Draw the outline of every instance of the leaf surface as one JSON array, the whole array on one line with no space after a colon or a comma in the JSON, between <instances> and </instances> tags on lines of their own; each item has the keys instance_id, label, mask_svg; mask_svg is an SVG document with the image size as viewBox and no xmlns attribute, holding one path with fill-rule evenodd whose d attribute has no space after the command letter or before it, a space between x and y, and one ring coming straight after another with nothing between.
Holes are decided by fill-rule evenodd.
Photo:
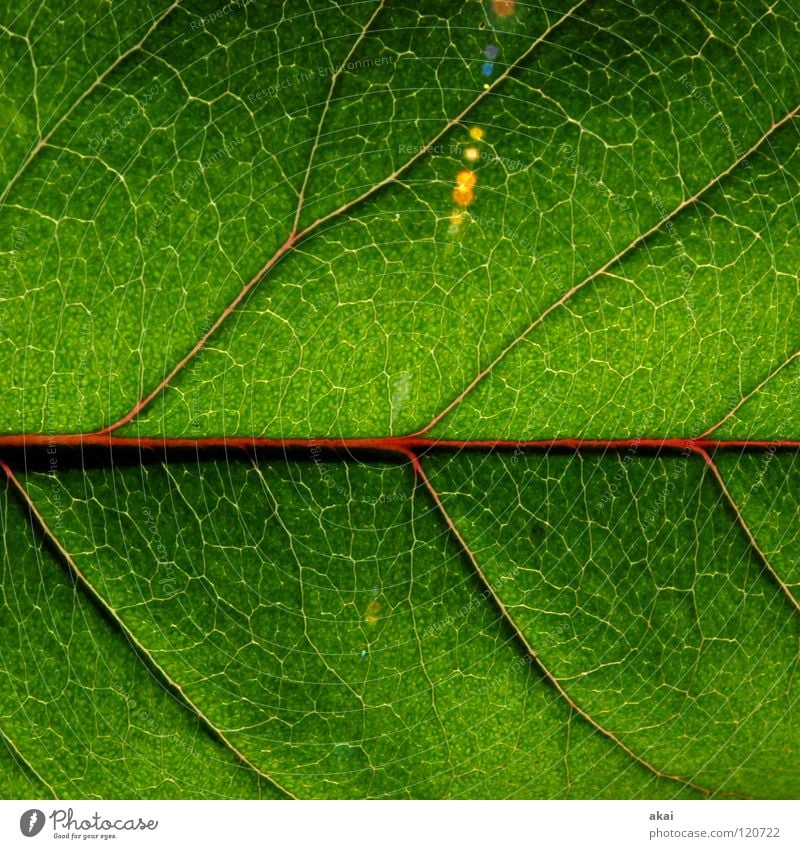
<instances>
[{"instance_id":1,"label":"leaf surface","mask_svg":"<svg viewBox=\"0 0 800 849\"><path fill-rule=\"evenodd\" d=\"M800 19L792 2L508 4L510 16L477 2L237 3L205 2L11 11L1 30L3 142L0 146L0 464L3 474L0 717L2 795L19 797L368 798L407 797L665 798L797 796L798 527L798 360ZM468 168L474 185L466 206L456 175Z\"/></svg>"},{"instance_id":2,"label":"leaf surface","mask_svg":"<svg viewBox=\"0 0 800 849\"><path fill-rule=\"evenodd\" d=\"M371 797L531 796L684 795L681 785L658 779L577 717L520 652L513 635L490 605L423 491L414 492L413 474L399 466L332 465L323 472L314 464L246 464L154 467L89 475L66 473L59 477L62 531L77 566L170 678L181 681L185 694L245 756L298 796ZM26 487L37 503L47 503L48 475L27 480ZM141 533L145 514L164 534Z\"/></svg>"},{"instance_id":3,"label":"leaf surface","mask_svg":"<svg viewBox=\"0 0 800 849\"><path fill-rule=\"evenodd\" d=\"M2 645L2 713L0 729L17 751L17 779L4 770L8 797L51 796L88 798L171 797L272 798L284 796L267 778L258 775L216 739L212 729L185 709L176 695L155 678L147 663L87 594L80 591L40 541L33 539L24 512L3 486L3 568Z\"/></svg>"}]
</instances>

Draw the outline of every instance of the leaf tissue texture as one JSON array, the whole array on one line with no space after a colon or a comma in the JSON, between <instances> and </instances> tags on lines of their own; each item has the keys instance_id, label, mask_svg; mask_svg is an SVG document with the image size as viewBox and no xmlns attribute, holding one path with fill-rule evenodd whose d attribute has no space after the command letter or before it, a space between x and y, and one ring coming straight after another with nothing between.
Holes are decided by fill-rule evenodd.
<instances>
[{"instance_id":1,"label":"leaf tissue texture","mask_svg":"<svg viewBox=\"0 0 800 849\"><path fill-rule=\"evenodd\" d=\"M800 513L797 453L800 448L800 132L800 10L795 2L511 2L500 16L489 2L162 2L29 6L4 0L0 22L0 570L0 793L15 798L792 798L800 787Z\"/></svg>"}]
</instances>

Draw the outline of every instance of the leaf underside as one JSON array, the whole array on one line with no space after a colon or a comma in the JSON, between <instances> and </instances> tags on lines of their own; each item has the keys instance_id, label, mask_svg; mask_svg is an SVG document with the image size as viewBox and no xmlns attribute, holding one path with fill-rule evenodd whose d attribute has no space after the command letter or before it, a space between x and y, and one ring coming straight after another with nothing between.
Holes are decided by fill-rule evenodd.
<instances>
[{"instance_id":1,"label":"leaf underside","mask_svg":"<svg viewBox=\"0 0 800 849\"><path fill-rule=\"evenodd\" d=\"M0 513L3 538L0 627L0 792L4 798L788 798L798 796L800 597L800 355L800 145L800 12L794 2L453 2L149 3L81 1L67 9L5 5L0 33L0 234Z\"/></svg>"}]
</instances>

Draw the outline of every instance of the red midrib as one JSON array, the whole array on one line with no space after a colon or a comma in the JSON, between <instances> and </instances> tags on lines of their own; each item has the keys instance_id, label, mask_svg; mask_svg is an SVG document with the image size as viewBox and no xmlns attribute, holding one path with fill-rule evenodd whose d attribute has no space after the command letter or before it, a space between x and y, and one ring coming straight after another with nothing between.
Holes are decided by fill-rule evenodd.
<instances>
[{"instance_id":1,"label":"red midrib","mask_svg":"<svg viewBox=\"0 0 800 849\"><path fill-rule=\"evenodd\" d=\"M800 449L800 440L680 438L645 438L599 439L563 438L530 440L484 439L469 440L439 439L417 435L357 438L272 438L234 436L190 438L180 437L126 437L100 432L69 434L16 434L0 435L0 448L54 448L63 447L167 449L171 448L222 449L248 449L253 448L299 450L321 449L335 451L394 453L410 456L431 451L486 450L515 451L546 451L554 449L615 451L635 449L662 450L698 453L720 450L759 450Z\"/></svg>"}]
</instances>

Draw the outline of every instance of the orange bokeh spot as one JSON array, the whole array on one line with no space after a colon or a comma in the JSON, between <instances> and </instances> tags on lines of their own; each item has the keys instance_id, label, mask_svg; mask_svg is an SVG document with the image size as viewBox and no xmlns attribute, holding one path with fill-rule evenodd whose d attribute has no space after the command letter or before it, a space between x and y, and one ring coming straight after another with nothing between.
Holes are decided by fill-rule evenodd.
<instances>
[{"instance_id":1,"label":"orange bokeh spot","mask_svg":"<svg viewBox=\"0 0 800 849\"><path fill-rule=\"evenodd\" d=\"M474 197L472 189L470 188L458 185L453 192L453 199L455 203L463 206L467 206L473 201Z\"/></svg>"},{"instance_id":2,"label":"orange bokeh spot","mask_svg":"<svg viewBox=\"0 0 800 849\"><path fill-rule=\"evenodd\" d=\"M495 15L502 17L507 17L513 15L516 3L515 0L492 0L492 10Z\"/></svg>"},{"instance_id":3,"label":"orange bokeh spot","mask_svg":"<svg viewBox=\"0 0 800 849\"><path fill-rule=\"evenodd\" d=\"M460 188L473 188L477 182L477 177L473 171L466 169L457 174L456 181Z\"/></svg>"}]
</instances>

